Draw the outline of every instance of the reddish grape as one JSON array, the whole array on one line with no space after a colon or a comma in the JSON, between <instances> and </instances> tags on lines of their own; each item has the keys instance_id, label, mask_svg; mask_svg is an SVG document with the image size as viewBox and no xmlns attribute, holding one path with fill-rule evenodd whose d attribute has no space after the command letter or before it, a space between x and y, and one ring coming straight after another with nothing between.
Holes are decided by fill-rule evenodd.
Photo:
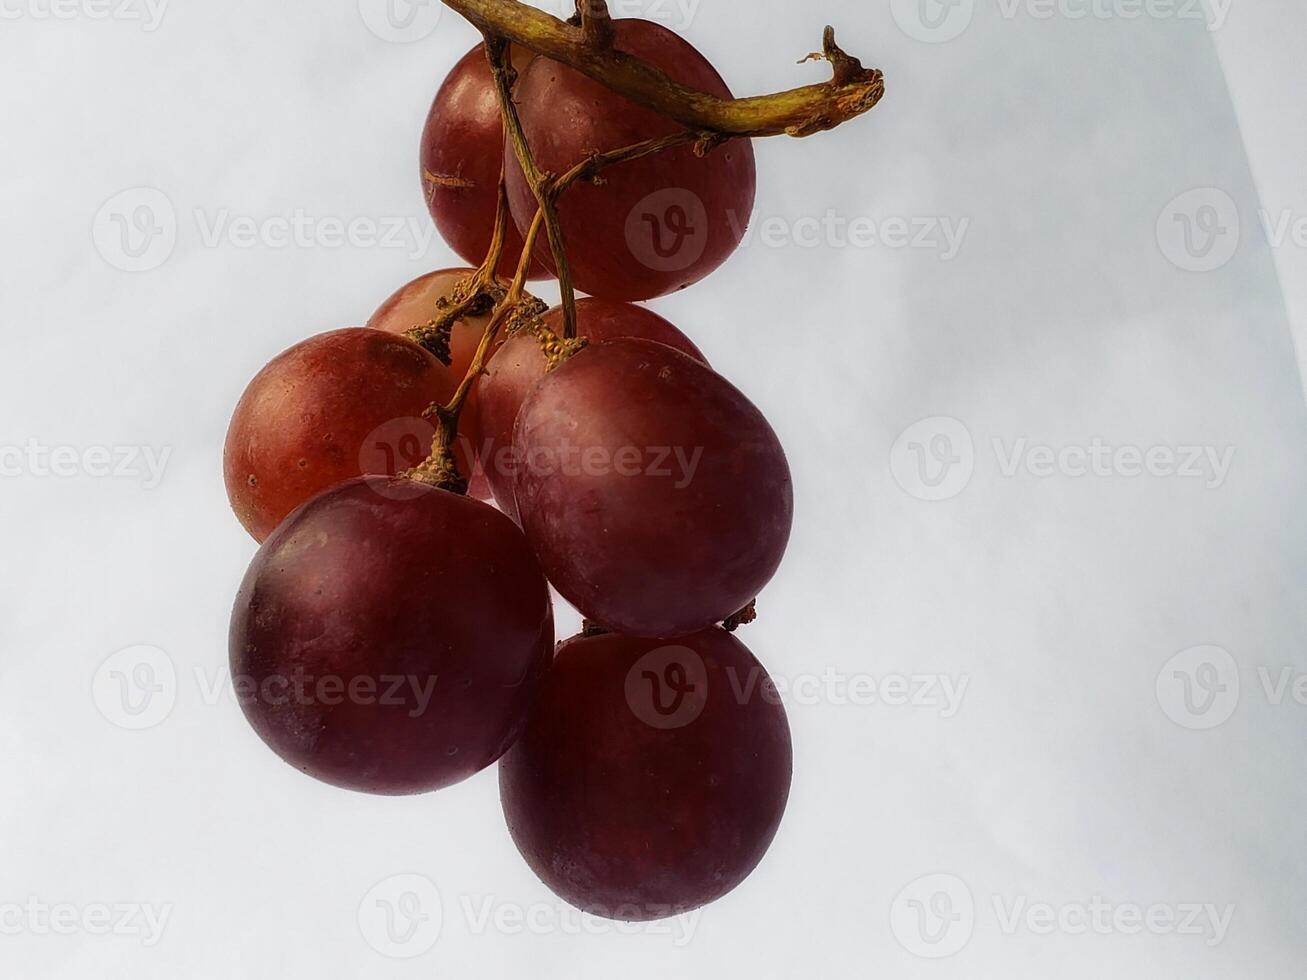
<instances>
[{"instance_id":1,"label":"reddish grape","mask_svg":"<svg viewBox=\"0 0 1307 980\"><path fill-rule=\"evenodd\" d=\"M513 439L521 461L514 487L521 523L552 584L585 616L614 632L647 637L672 637L692 633L732 616L757 596L779 566L791 529L793 505L789 468L777 437L761 414L739 391L706 366L665 345L637 339L618 339L584 349L535 386L520 410Z\"/></svg>"},{"instance_id":2,"label":"reddish grape","mask_svg":"<svg viewBox=\"0 0 1307 980\"><path fill-rule=\"evenodd\" d=\"M491 72L482 46L478 45L458 62L443 83L434 100L423 131L420 157L423 185L430 213L443 237L463 260L479 266L487 256L496 217L504 149L502 120ZM510 278L515 271L525 242L511 220L497 272ZM529 51L515 46L512 55L516 68L523 69L533 56ZM533 279L545 274L539 263L533 263L531 272Z\"/></svg>"},{"instance_id":3,"label":"reddish grape","mask_svg":"<svg viewBox=\"0 0 1307 980\"><path fill-rule=\"evenodd\" d=\"M315 336L280 354L253 379L238 404L227 435L224 456L226 486L235 513L256 540L263 541L290 512L316 494L347 479L367 473L391 475L419 464L428 454L435 428L420 417L430 403L450 399L457 384L454 376L437 359L412 341L367 328L349 328Z\"/></svg>"},{"instance_id":4,"label":"reddish grape","mask_svg":"<svg viewBox=\"0 0 1307 980\"><path fill-rule=\"evenodd\" d=\"M479 433L478 447L490 488L499 507L516 519L517 511L513 496L512 480L516 465L512 448L513 429L519 410L529 391L546 373L546 359L536 338L525 331L506 341L477 385L479 416L477 426ZM621 337L636 337L663 343L705 363L702 353L681 331L661 317L644 307L593 298L582 298L576 304L578 335L596 343ZM560 306L545 313L542 318L544 325L558 337L563 335L563 312Z\"/></svg>"},{"instance_id":5,"label":"reddish grape","mask_svg":"<svg viewBox=\"0 0 1307 980\"><path fill-rule=\"evenodd\" d=\"M245 714L262 739L287 762L317 779L352 790L392 795L425 792L455 783L494 763L520 733L529 703L548 667L554 637L547 585L517 526L487 505L408 480L363 476L315 497L278 528L256 555L237 598L230 634L231 669Z\"/></svg>"},{"instance_id":6,"label":"reddish grape","mask_svg":"<svg viewBox=\"0 0 1307 980\"><path fill-rule=\"evenodd\" d=\"M605 171L603 183L579 182L564 193L558 205L570 267L577 288L589 294L620 300L642 300L683 288L705 277L734 252L745 232L754 203L756 180L754 153L749 140L735 140L700 158L687 146L614 166ZM567 66L539 56L524 71L515 91L524 130L537 162L544 172L563 173L596 151L613 150L678 131L681 125L631 102ZM650 63L681 84L726 99L732 94L709 62L687 42L662 26L641 19L615 20L616 48ZM512 152L506 170L513 217L523 231L536 214L535 198ZM554 267L547 242L542 235L535 255L551 272Z\"/></svg>"},{"instance_id":7,"label":"reddish grape","mask_svg":"<svg viewBox=\"0 0 1307 980\"><path fill-rule=\"evenodd\" d=\"M767 673L742 643L715 627L661 647L658 641L611 635L572 639L561 645L521 737L500 763L501 796L510 832L533 871L561 898L594 915L641 922L685 912L716 900L740 884L759 864L775 835L786 806L792 771L792 750L785 712Z\"/></svg>"},{"instance_id":8,"label":"reddish grape","mask_svg":"<svg viewBox=\"0 0 1307 980\"><path fill-rule=\"evenodd\" d=\"M402 287L385 301L368 322L367 327L401 335L438 317L438 301L448 298L457 284L475 272L471 269L445 269L426 274ZM490 487L478 463L476 450L480 443L477 421L477 387L473 386L464 407L459 424L459 438L456 449L460 471L469 476L469 494L482 499L490 499ZM455 321L450 336L450 371L457 385L468 373L491 316L487 313L479 316L468 316Z\"/></svg>"}]
</instances>

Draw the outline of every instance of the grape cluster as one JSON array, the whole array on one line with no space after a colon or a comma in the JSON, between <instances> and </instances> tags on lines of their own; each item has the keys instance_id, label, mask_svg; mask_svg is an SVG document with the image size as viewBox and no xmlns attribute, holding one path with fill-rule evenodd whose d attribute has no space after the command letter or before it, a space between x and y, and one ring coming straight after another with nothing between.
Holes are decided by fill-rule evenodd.
<instances>
[{"instance_id":1,"label":"grape cluster","mask_svg":"<svg viewBox=\"0 0 1307 980\"><path fill-rule=\"evenodd\" d=\"M329 784L376 794L414 794L446 787L497 762L508 830L535 873L563 899L595 914L638 921L684 912L719 898L749 876L770 845L786 806L792 766L788 721L765 670L732 633L782 563L793 521L792 482L783 449L767 420L672 323L635 304L702 280L737 248L754 201L756 164L748 138L633 156L558 193L555 236L527 168L504 131L508 117L495 67L510 78L521 130L539 172L557 176L602 152L671 136L678 125L565 65L516 47L500 66L478 47L457 63L436 96L421 141L422 186L433 218L452 248L474 268L435 271L401 288L364 326L313 336L277 357L253 379L237 407L226 442L224 476L235 513L261 546L239 591L230 632L230 662L244 711L259 736L289 764ZM681 37L645 20L612 21L610 43L690 89L731 98L714 67ZM529 278L559 274L560 244L582 300L547 312L522 290ZM589 621L585 633L555 646L551 586Z\"/></svg>"}]
</instances>

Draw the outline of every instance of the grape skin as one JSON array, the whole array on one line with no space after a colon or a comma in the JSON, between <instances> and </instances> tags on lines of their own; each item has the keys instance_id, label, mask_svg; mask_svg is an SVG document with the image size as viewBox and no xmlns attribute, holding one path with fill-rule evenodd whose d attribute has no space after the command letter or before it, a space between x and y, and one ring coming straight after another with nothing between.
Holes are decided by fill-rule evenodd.
<instances>
[{"instance_id":1,"label":"grape skin","mask_svg":"<svg viewBox=\"0 0 1307 980\"><path fill-rule=\"evenodd\" d=\"M487 256L496 219L504 149L502 118L490 69L482 46L476 46L458 62L442 84L432 104L422 133L420 159L423 189L430 214L446 242L466 262L478 267ZM510 220L497 272L502 276L512 277L524 246L523 236ZM527 50L514 46L512 59L520 71L534 56ZM531 279L545 275L541 265L532 263Z\"/></svg>"},{"instance_id":2,"label":"grape skin","mask_svg":"<svg viewBox=\"0 0 1307 980\"><path fill-rule=\"evenodd\" d=\"M364 328L348 328L308 338L276 357L250 382L235 410L225 442L224 472L229 498L237 517L257 541L263 541L290 512L318 493L368 470L389 476L416 465L424 458L435 429L420 418L431 402L444 402L453 395L457 382L450 370L424 349L406 339Z\"/></svg>"},{"instance_id":3,"label":"grape skin","mask_svg":"<svg viewBox=\"0 0 1307 980\"><path fill-rule=\"evenodd\" d=\"M520 733L530 702L548 668L553 640L552 607L547 585L517 526L486 504L407 480L362 476L314 498L282 524L255 556L237 597L230 632L231 669L244 712L260 737L287 762L317 779L352 790L389 795L421 793L451 785L493 764Z\"/></svg>"},{"instance_id":4,"label":"grape skin","mask_svg":"<svg viewBox=\"0 0 1307 980\"><path fill-rule=\"evenodd\" d=\"M612 300L641 301L684 288L705 277L735 252L749 223L757 190L754 152L749 140L734 140L699 158L688 145L607 168L600 183L580 182L565 190L557 205L572 278L580 291ZM539 56L524 70L514 92L523 129L539 169L561 175L596 152L616 150L679 131L679 124L633 103L573 69ZM685 40L660 25L640 19L614 20L616 49L645 60L682 85L723 98L731 98L730 90L711 64ZM505 173L513 217L521 231L526 232L537 210L534 195L511 148ZM541 235L534 256L550 273L555 269L548 241Z\"/></svg>"},{"instance_id":5,"label":"grape skin","mask_svg":"<svg viewBox=\"0 0 1307 980\"><path fill-rule=\"evenodd\" d=\"M513 480L517 465L513 448L513 431L521 405L530 391L547 373L547 360L538 339L529 332L522 332L508 339L499 350L476 387L478 448L488 485L498 506L517 521L517 510L513 494ZM630 304L587 297L576 302L578 336L594 344L622 337L635 337L655 341L674 348L706 364L706 359L690 339L672 324L646 308ZM555 307L542 316L543 325L557 337L563 337L564 327L562 307Z\"/></svg>"},{"instance_id":6,"label":"grape skin","mask_svg":"<svg viewBox=\"0 0 1307 980\"><path fill-rule=\"evenodd\" d=\"M519 413L513 438L522 461L513 485L521 524L552 585L585 616L612 631L643 637L674 637L692 633L732 616L755 598L777 570L787 545L794 515L790 470L774 431L745 396L709 368L678 351L650 341L626 338L591 346L577 354L535 386Z\"/></svg>"},{"instance_id":7,"label":"grape skin","mask_svg":"<svg viewBox=\"0 0 1307 980\"><path fill-rule=\"evenodd\" d=\"M767 852L786 808L792 772L792 751L787 718L768 675L744 645L716 627L677 641L672 647L616 635L574 638L561 645L521 738L499 764L501 798L510 833L531 868L552 891L577 908L609 918L643 922L689 911L720 898L747 878ZM692 689L674 713L671 683Z\"/></svg>"}]
</instances>

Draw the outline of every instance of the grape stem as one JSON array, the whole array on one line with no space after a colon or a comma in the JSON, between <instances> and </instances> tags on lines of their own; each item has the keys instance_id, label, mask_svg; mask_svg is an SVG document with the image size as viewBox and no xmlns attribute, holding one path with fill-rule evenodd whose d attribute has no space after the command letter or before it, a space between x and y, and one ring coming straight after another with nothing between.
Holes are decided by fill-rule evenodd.
<instances>
[{"instance_id":1,"label":"grape stem","mask_svg":"<svg viewBox=\"0 0 1307 980\"><path fill-rule=\"evenodd\" d=\"M555 266L555 274L559 284L564 312L565 337L575 338L575 298L561 225L555 205L557 194L549 194L550 176L540 170L528 143L512 93L517 74L508 56L508 41L502 37L486 33L484 46L494 80L505 131L542 214Z\"/></svg>"},{"instance_id":2,"label":"grape stem","mask_svg":"<svg viewBox=\"0 0 1307 980\"><path fill-rule=\"evenodd\" d=\"M469 314L476 314L488 303L491 310L501 302L506 293L496 274L507 238L507 226L510 216L505 181L501 171L496 219L486 258L478 269L460 284L452 302L439 306L435 317L406 331L405 336L426 349L447 366L451 363L450 347L453 324Z\"/></svg>"},{"instance_id":3,"label":"grape stem","mask_svg":"<svg viewBox=\"0 0 1307 980\"><path fill-rule=\"evenodd\" d=\"M613 44L614 36L610 13L606 0L576 0L577 13L580 19L581 30L586 43L597 48L609 48Z\"/></svg>"},{"instance_id":4,"label":"grape stem","mask_svg":"<svg viewBox=\"0 0 1307 980\"><path fill-rule=\"evenodd\" d=\"M462 15L486 35L508 40L571 67L617 93L691 129L738 137L760 137L778 135L802 137L836 127L874 108L886 91L882 71L865 67L836 44L834 29L825 28L822 51L803 60L827 60L834 68L832 81L767 95L738 99L719 98L676 83L659 69L610 45L591 41L612 27L595 0L580 0L581 24L577 27L516 0L443 0L444 4Z\"/></svg>"}]
</instances>

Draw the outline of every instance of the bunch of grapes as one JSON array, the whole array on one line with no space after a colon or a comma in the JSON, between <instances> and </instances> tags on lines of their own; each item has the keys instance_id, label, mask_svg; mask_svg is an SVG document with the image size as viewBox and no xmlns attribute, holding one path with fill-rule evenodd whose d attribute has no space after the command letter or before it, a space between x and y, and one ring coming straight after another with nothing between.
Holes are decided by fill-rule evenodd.
<instances>
[{"instance_id":1,"label":"bunch of grapes","mask_svg":"<svg viewBox=\"0 0 1307 980\"><path fill-rule=\"evenodd\" d=\"M230 662L243 709L258 734L281 757L308 775L351 790L394 795L436 791L498 763L507 826L531 868L562 898L591 913L637 921L685 912L719 898L751 874L774 838L790 791L791 747L787 718L764 669L734 634L779 566L790 534L794 501L786 457L769 423L677 327L638 304L703 279L737 248L754 201L755 165L750 136L828 128L875 104L881 80L826 40L834 82L738 103L711 64L685 40L648 20L609 20L602 6L587 5L567 25L508 0L449 0L473 8L487 41L458 62L438 92L421 139L422 186L435 224L470 268L435 271L401 288L366 325L311 337L277 357L252 380L236 409L225 447L225 481L235 513L261 546L239 590L230 631ZM727 128L688 124L664 104L701 99L736 114ZM583 634L555 646L551 587L587 619ZM530 279L557 277L564 304L549 311L525 289ZM801 95L812 119L792 121Z\"/></svg>"}]
</instances>

